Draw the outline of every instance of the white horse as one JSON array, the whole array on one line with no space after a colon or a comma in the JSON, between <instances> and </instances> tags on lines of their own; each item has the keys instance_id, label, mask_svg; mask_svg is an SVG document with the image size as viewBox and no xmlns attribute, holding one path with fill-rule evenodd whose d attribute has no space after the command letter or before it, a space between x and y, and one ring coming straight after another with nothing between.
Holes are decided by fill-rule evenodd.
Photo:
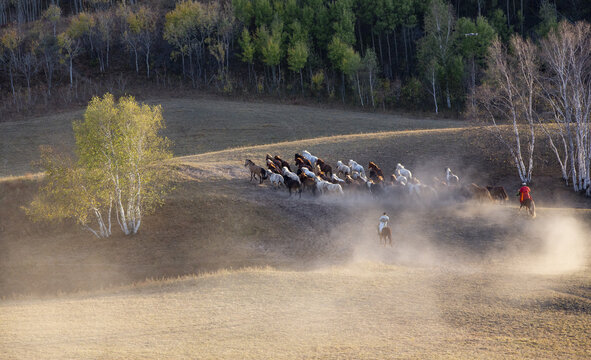
<instances>
[{"instance_id":1,"label":"white horse","mask_svg":"<svg viewBox=\"0 0 591 360\"><path fill-rule=\"evenodd\" d=\"M340 184L334 184L327 181L321 179L317 177L315 181L316 181L316 185L321 194L330 193L344 194L344 193Z\"/></svg>"},{"instance_id":2,"label":"white horse","mask_svg":"<svg viewBox=\"0 0 591 360\"><path fill-rule=\"evenodd\" d=\"M396 171L398 172L398 175L401 175L407 178L407 179L411 179L412 178L412 174L409 170L405 169L405 167L399 163L398 163L396 167Z\"/></svg>"},{"instance_id":3,"label":"white horse","mask_svg":"<svg viewBox=\"0 0 591 360\"><path fill-rule=\"evenodd\" d=\"M307 168L306 167L302 167L302 172L307 176L313 179L316 178L316 174L311 171Z\"/></svg>"},{"instance_id":4,"label":"white horse","mask_svg":"<svg viewBox=\"0 0 591 360\"><path fill-rule=\"evenodd\" d=\"M292 180L297 182L301 184L301 182L298 176L294 173L288 170L286 166L282 168L283 172L283 176L289 177Z\"/></svg>"},{"instance_id":5,"label":"white horse","mask_svg":"<svg viewBox=\"0 0 591 360\"><path fill-rule=\"evenodd\" d=\"M362 174L357 171L353 171L351 175L352 179L356 180L360 179L361 180L365 183L367 183L368 179Z\"/></svg>"},{"instance_id":6,"label":"white horse","mask_svg":"<svg viewBox=\"0 0 591 360\"><path fill-rule=\"evenodd\" d=\"M392 174L393 179L394 179L397 184L402 186L406 186L408 182L408 180L405 176L398 174L398 177L396 174Z\"/></svg>"},{"instance_id":7,"label":"white horse","mask_svg":"<svg viewBox=\"0 0 591 360\"><path fill-rule=\"evenodd\" d=\"M352 171L356 171L363 175L365 178L365 171L363 167L355 161L351 159L350 159L348 164Z\"/></svg>"},{"instance_id":8,"label":"white horse","mask_svg":"<svg viewBox=\"0 0 591 360\"><path fill-rule=\"evenodd\" d=\"M337 163L337 171L339 174L346 175L351 175L351 168L348 166L343 164L342 161L339 160Z\"/></svg>"},{"instance_id":9,"label":"white horse","mask_svg":"<svg viewBox=\"0 0 591 360\"><path fill-rule=\"evenodd\" d=\"M302 152L302 156L303 156L308 160L309 160L313 167L315 167L318 159L318 157L314 156L309 152L307 150L303 150Z\"/></svg>"},{"instance_id":10,"label":"white horse","mask_svg":"<svg viewBox=\"0 0 591 360\"><path fill-rule=\"evenodd\" d=\"M345 183L345 180L344 180L340 178L335 174L333 174L331 178L333 178L331 179L337 183Z\"/></svg>"},{"instance_id":11,"label":"white horse","mask_svg":"<svg viewBox=\"0 0 591 360\"><path fill-rule=\"evenodd\" d=\"M267 170L267 174L269 179L271 183L274 187L278 187L282 185L285 186L284 177L279 174L272 172L271 170Z\"/></svg>"},{"instance_id":12,"label":"white horse","mask_svg":"<svg viewBox=\"0 0 591 360\"><path fill-rule=\"evenodd\" d=\"M460 183L459 182L459 177L452 173L451 169L450 168L446 168L446 181L447 185L456 184Z\"/></svg>"}]
</instances>

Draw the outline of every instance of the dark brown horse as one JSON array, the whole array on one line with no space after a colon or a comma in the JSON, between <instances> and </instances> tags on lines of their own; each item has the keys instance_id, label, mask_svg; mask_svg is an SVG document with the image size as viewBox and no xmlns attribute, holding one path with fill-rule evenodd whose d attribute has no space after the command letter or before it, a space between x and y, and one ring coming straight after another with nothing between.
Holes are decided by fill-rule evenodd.
<instances>
[{"instance_id":1,"label":"dark brown horse","mask_svg":"<svg viewBox=\"0 0 591 360\"><path fill-rule=\"evenodd\" d=\"M468 186L468 190L472 197L477 200L481 203L486 202L492 202L493 200L489 191L487 188L479 186L473 183L472 183Z\"/></svg>"},{"instance_id":2,"label":"dark brown horse","mask_svg":"<svg viewBox=\"0 0 591 360\"><path fill-rule=\"evenodd\" d=\"M295 161L297 167L301 169L302 167L306 167L307 168L311 171L312 171L313 173L314 169L311 164L307 159L303 158L296 158Z\"/></svg>"},{"instance_id":3,"label":"dark brown horse","mask_svg":"<svg viewBox=\"0 0 591 360\"><path fill-rule=\"evenodd\" d=\"M391 247L392 245L392 238L391 229L387 226L385 226L379 234L380 244L382 244L383 243L385 247L388 243Z\"/></svg>"},{"instance_id":4,"label":"dark brown horse","mask_svg":"<svg viewBox=\"0 0 591 360\"><path fill-rule=\"evenodd\" d=\"M369 178L373 180L376 183L380 183L384 181L384 178L382 170L373 162L369 162L369 167L368 165L369 171Z\"/></svg>"},{"instance_id":5,"label":"dark brown horse","mask_svg":"<svg viewBox=\"0 0 591 360\"><path fill-rule=\"evenodd\" d=\"M282 169L282 168L284 165L279 161L274 158L269 154L266 154L266 158L267 162L272 162L278 169Z\"/></svg>"},{"instance_id":6,"label":"dark brown horse","mask_svg":"<svg viewBox=\"0 0 591 360\"><path fill-rule=\"evenodd\" d=\"M498 200L504 203L507 199L508 201L508 196L503 186L486 186L486 187L494 200Z\"/></svg>"},{"instance_id":7,"label":"dark brown horse","mask_svg":"<svg viewBox=\"0 0 591 360\"><path fill-rule=\"evenodd\" d=\"M525 206L532 218L534 218L536 217L535 208L535 204L533 200L534 199L528 198L530 199L526 199L522 202L521 203L519 210Z\"/></svg>"},{"instance_id":8,"label":"dark brown horse","mask_svg":"<svg viewBox=\"0 0 591 360\"><path fill-rule=\"evenodd\" d=\"M280 174L282 174L282 172L272 160L267 159L267 165L268 169L275 173Z\"/></svg>"},{"instance_id":9,"label":"dark brown horse","mask_svg":"<svg viewBox=\"0 0 591 360\"><path fill-rule=\"evenodd\" d=\"M296 164L298 164L298 159L300 159L303 164L308 167L309 167L310 170L313 171L313 167L310 161L297 152L294 156L294 161L295 159Z\"/></svg>"},{"instance_id":10,"label":"dark brown horse","mask_svg":"<svg viewBox=\"0 0 591 360\"><path fill-rule=\"evenodd\" d=\"M281 157L277 155L273 157L275 160L280 162L281 163L281 167L279 168L286 167L290 172L291 170L289 163L281 158Z\"/></svg>"},{"instance_id":11,"label":"dark brown horse","mask_svg":"<svg viewBox=\"0 0 591 360\"><path fill-rule=\"evenodd\" d=\"M321 171L332 177L333 173L332 168L330 165L325 163L322 159L318 158L318 159L316 162L317 166L319 167Z\"/></svg>"},{"instance_id":12,"label":"dark brown horse","mask_svg":"<svg viewBox=\"0 0 591 360\"><path fill-rule=\"evenodd\" d=\"M285 184L288 189L290 198L293 192L297 194L298 192L301 199L302 187L302 185L300 181L295 180L287 176L284 177Z\"/></svg>"}]
</instances>

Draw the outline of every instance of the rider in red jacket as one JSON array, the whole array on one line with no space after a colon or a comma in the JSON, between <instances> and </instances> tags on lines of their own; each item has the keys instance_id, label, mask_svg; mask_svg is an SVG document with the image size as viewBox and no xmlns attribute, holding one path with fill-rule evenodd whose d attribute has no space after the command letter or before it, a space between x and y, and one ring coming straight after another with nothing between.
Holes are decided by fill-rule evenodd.
<instances>
[{"instance_id":1,"label":"rider in red jacket","mask_svg":"<svg viewBox=\"0 0 591 360\"><path fill-rule=\"evenodd\" d=\"M531 190L527 185L526 183L522 183L522 187L519 190L517 194L517 196L520 196L520 203L523 204L525 200L530 199L531 199L531 195L530 194Z\"/></svg>"}]
</instances>

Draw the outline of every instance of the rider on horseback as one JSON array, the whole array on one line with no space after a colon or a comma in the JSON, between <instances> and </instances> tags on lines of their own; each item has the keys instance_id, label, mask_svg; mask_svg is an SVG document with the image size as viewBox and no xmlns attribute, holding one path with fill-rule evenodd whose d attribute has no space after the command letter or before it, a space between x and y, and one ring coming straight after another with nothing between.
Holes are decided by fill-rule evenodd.
<instances>
[{"instance_id":1,"label":"rider on horseback","mask_svg":"<svg viewBox=\"0 0 591 360\"><path fill-rule=\"evenodd\" d=\"M387 226L389 219L385 211L382 216L379 219L378 232L381 234L383 228Z\"/></svg>"},{"instance_id":2,"label":"rider on horseback","mask_svg":"<svg viewBox=\"0 0 591 360\"><path fill-rule=\"evenodd\" d=\"M516 195L516 196L520 196L520 202L523 206L526 200L531 200L532 198L530 194L531 190L527 185L525 182L523 182L521 187Z\"/></svg>"}]
</instances>

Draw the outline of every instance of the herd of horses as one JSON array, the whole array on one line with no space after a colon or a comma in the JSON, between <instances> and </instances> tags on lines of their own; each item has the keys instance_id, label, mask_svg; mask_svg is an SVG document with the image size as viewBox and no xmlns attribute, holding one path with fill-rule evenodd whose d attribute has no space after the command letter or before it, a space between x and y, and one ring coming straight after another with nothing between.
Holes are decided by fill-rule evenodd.
<instances>
[{"instance_id":1,"label":"herd of horses","mask_svg":"<svg viewBox=\"0 0 591 360\"><path fill-rule=\"evenodd\" d=\"M427 183L422 182L400 163L397 164L393 174L386 176L381 168L374 162L370 161L366 169L354 160L350 159L346 164L339 160L334 168L318 156L314 156L307 150L294 154L294 164L290 163L279 156L267 154L265 160L265 167L257 165L253 161L246 159L244 166L250 170L250 181L257 180L261 183L267 179L275 188L284 187L289 191L289 195L296 194L301 198L302 192L309 192L314 195L326 195L331 194L342 195L346 193L363 192L376 196L381 196L393 193L397 193L419 201L427 201L438 197L444 194L467 199L474 199L481 203L488 202L505 202L509 199L507 193L502 186L480 186L474 183L463 184L458 176L453 173L450 168L446 168L442 178L434 177ZM535 206L533 201L521 205L527 208L531 216L535 218Z\"/></svg>"}]
</instances>

